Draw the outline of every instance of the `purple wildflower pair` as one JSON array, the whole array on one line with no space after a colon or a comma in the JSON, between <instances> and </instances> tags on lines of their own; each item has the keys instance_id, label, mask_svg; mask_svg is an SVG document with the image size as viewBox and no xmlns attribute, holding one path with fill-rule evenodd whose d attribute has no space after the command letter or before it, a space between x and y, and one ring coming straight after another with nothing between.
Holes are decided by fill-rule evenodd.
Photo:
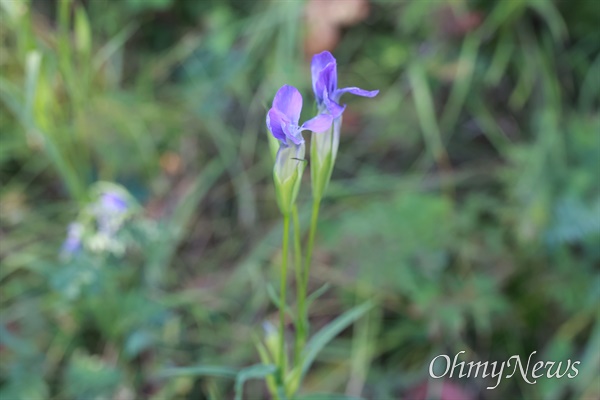
<instances>
[{"instance_id":1,"label":"purple wildflower pair","mask_svg":"<svg viewBox=\"0 0 600 400\"><path fill-rule=\"evenodd\" d=\"M335 119L340 118L346 106L338 104L340 97L345 93L366 97L375 97L379 91L369 91L354 87L337 89L337 67L335 58L328 51L314 55L311 64L312 85L319 112L317 116L307 121L303 125L298 125L303 102L301 94L295 87L288 85L281 87L275 96L272 107L267 114L267 126L275 138L280 141L281 146L299 145L303 143L302 131L323 132L329 129Z\"/></svg>"},{"instance_id":2,"label":"purple wildflower pair","mask_svg":"<svg viewBox=\"0 0 600 400\"><path fill-rule=\"evenodd\" d=\"M281 269L281 284L279 304L280 325L278 334L268 329L265 341L266 350L260 353L264 364L277 364L277 381L283 383L283 387L276 387L272 377L269 386L273 394L284 393L292 398L299 386L306 368L303 347L306 342L308 331L308 311L306 302L308 286L309 271L320 203L331 176L337 152L342 116L345 106L339 104L340 97L346 92L365 97L374 97L379 91L368 91L354 87L337 89L337 79L336 60L328 51L314 56L311 64L312 84L318 110L317 115L300 125L299 121L303 102L300 92L293 86L285 85L279 89L274 99L272 107L267 114L266 123L272 135L268 140L272 151L279 145L275 158L273 173L275 193L278 206L283 218ZM287 266L289 250L290 218L294 223L295 251L301 252L296 202L306 164L304 160L306 145L302 135L303 131L312 131L310 168L313 200L313 213L308 237L306 257L301 254L297 254L295 265L298 274L296 334L292 369L288 370L288 358L286 354L285 337ZM302 267L302 259L306 260Z\"/></svg>"}]
</instances>

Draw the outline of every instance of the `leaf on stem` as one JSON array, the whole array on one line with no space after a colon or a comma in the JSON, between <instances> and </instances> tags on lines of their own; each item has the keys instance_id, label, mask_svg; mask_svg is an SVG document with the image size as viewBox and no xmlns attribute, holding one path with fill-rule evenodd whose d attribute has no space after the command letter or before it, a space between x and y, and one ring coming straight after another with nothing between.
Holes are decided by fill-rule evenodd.
<instances>
[{"instance_id":1,"label":"leaf on stem","mask_svg":"<svg viewBox=\"0 0 600 400\"><path fill-rule=\"evenodd\" d=\"M347 311L324 327L310 339L303 351L302 375L306 374L319 352L332 340L340 333L355 321L371 309L375 305L371 300Z\"/></svg>"}]
</instances>

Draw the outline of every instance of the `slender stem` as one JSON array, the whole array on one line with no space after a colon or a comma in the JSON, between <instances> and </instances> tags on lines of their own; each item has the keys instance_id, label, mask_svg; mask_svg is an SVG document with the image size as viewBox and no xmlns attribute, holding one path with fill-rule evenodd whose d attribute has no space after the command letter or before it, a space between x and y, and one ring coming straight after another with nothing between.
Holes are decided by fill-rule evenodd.
<instances>
[{"instance_id":1,"label":"slender stem","mask_svg":"<svg viewBox=\"0 0 600 400\"><path fill-rule=\"evenodd\" d=\"M304 282L302 268L301 237L297 206L295 204L292 211L292 216L294 239L295 261L294 263L296 276L297 294L297 304L298 312L296 320L296 330L294 356L294 362L299 364L299 358L301 347L301 338L305 336L305 326L304 322L305 318L305 303Z\"/></svg>"},{"instance_id":2,"label":"slender stem","mask_svg":"<svg viewBox=\"0 0 600 400\"><path fill-rule=\"evenodd\" d=\"M314 199L313 202L311 221L308 240L304 272L304 276L305 292L308 285L308 280L312 258L312 254L314 245L314 241L317 228L318 219L320 206L320 199Z\"/></svg>"},{"instance_id":3,"label":"slender stem","mask_svg":"<svg viewBox=\"0 0 600 400\"><path fill-rule=\"evenodd\" d=\"M302 269L302 264L301 241L301 236L299 220L297 205L294 205L292 212L292 218L294 238L295 263L295 266L301 277Z\"/></svg>"},{"instance_id":4,"label":"slender stem","mask_svg":"<svg viewBox=\"0 0 600 400\"><path fill-rule=\"evenodd\" d=\"M302 324L303 330L299 334L299 346L302 346L306 340L306 337L308 333L308 311L305 302L307 296L309 275L315 236L317 228L318 218L320 206L320 198L314 198L313 202L311 222L309 233L305 263L302 280L302 290L298 297L303 299L302 308L303 306L303 313L298 316L303 319Z\"/></svg>"},{"instance_id":5,"label":"slender stem","mask_svg":"<svg viewBox=\"0 0 600 400\"><path fill-rule=\"evenodd\" d=\"M289 215L284 215L283 230L282 256L281 271L280 302L280 333L279 366L282 379L285 371L285 319L286 297L287 269L288 253L289 231Z\"/></svg>"}]
</instances>

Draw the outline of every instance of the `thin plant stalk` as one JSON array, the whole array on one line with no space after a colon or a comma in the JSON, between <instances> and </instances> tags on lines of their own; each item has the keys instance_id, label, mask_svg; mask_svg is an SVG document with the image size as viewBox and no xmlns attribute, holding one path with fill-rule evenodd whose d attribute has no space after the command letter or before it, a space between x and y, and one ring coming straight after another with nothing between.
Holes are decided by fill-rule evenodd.
<instances>
[{"instance_id":1,"label":"thin plant stalk","mask_svg":"<svg viewBox=\"0 0 600 400\"><path fill-rule=\"evenodd\" d=\"M301 240L301 236L299 220L297 205L294 205L292 212L292 218L294 238L295 264L299 273L300 277L302 273L302 263Z\"/></svg>"},{"instance_id":2,"label":"thin plant stalk","mask_svg":"<svg viewBox=\"0 0 600 400\"><path fill-rule=\"evenodd\" d=\"M300 314L298 318L303 320L302 323L303 328L302 332L298 332L298 339L300 348L305 343L308 332L308 311L305 306L306 306L305 301L308 293L308 285L310 270L312 255L317 227L321 199L316 197L313 201L311 221L309 233L305 263L302 280L302 289L299 298L302 298L303 304L302 303L303 313L298 313Z\"/></svg>"},{"instance_id":3,"label":"thin plant stalk","mask_svg":"<svg viewBox=\"0 0 600 400\"><path fill-rule=\"evenodd\" d=\"M301 349L301 343L300 338L304 336L306 331L305 316L305 304L306 296L304 290L304 281L302 267L301 236L297 205L294 205L292 212L292 216L294 240L294 251L295 259L294 263L295 267L297 291L297 303L298 313L296 323L296 333L294 355L295 362L298 363Z\"/></svg>"},{"instance_id":4,"label":"thin plant stalk","mask_svg":"<svg viewBox=\"0 0 600 400\"><path fill-rule=\"evenodd\" d=\"M282 379L285 371L285 318L286 296L287 269L289 236L289 227L290 219L289 214L285 214L283 222L283 235L282 252L281 275L280 298L279 312L280 320L280 331L279 337L280 341L279 358L279 366Z\"/></svg>"},{"instance_id":5,"label":"thin plant stalk","mask_svg":"<svg viewBox=\"0 0 600 400\"><path fill-rule=\"evenodd\" d=\"M316 197L313 201L311 221L308 240L306 258L304 272L304 288L306 292L308 284L308 278L309 276L315 237L317 228L321 199Z\"/></svg>"}]
</instances>

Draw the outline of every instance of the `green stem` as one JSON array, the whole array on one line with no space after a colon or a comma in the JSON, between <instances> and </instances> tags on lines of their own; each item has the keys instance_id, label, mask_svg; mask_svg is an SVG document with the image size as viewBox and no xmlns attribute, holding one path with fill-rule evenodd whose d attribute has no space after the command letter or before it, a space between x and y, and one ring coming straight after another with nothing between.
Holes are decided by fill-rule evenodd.
<instances>
[{"instance_id":1,"label":"green stem","mask_svg":"<svg viewBox=\"0 0 600 400\"><path fill-rule=\"evenodd\" d=\"M294 263L295 267L297 291L297 301L298 313L296 321L296 331L294 355L294 362L299 364L299 358L301 347L301 343L300 338L305 336L305 301L306 297L304 293L304 283L302 269L301 237L297 206L295 204L292 211L292 216L294 239L295 261Z\"/></svg>"},{"instance_id":2,"label":"green stem","mask_svg":"<svg viewBox=\"0 0 600 400\"><path fill-rule=\"evenodd\" d=\"M302 264L301 241L301 236L299 220L297 205L294 205L292 212L292 218L294 239L295 262L297 273L301 278L302 270Z\"/></svg>"},{"instance_id":3,"label":"green stem","mask_svg":"<svg viewBox=\"0 0 600 400\"><path fill-rule=\"evenodd\" d=\"M320 206L320 198L314 198L313 203L311 221L309 233L305 263L302 280L302 290L299 295L303 300L303 308L306 306L305 301L308 293L308 284L314 241L316 233ZM303 319L302 325L303 327L303 331L299 333L299 346L301 346L305 343L308 332L308 310L303 309L304 312L298 317Z\"/></svg>"},{"instance_id":4,"label":"green stem","mask_svg":"<svg viewBox=\"0 0 600 400\"><path fill-rule=\"evenodd\" d=\"M280 336L279 363L280 373L283 381L285 370L285 318L287 271L288 250L289 234L289 215L284 215L283 230L282 256L281 271L280 302Z\"/></svg>"},{"instance_id":5,"label":"green stem","mask_svg":"<svg viewBox=\"0 0 600 400\"><path fill-rule=\"evenodd\" d=\"M308 285L308 280L312 258L312 254L314 245L314 241L317 228L318 220L321 199L314 199L313 202L311 222L309 233L306 258L305 262L304 275L305 292Z\"/></svg>"}]
</instances>

